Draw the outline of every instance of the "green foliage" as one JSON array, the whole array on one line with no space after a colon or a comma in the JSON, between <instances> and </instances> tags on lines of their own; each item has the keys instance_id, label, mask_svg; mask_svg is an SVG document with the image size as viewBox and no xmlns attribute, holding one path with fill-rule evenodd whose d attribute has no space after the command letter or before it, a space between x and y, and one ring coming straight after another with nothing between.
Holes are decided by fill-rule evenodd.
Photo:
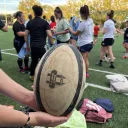
<instances>
[{"instance_id":1,"label":"green foliage","mask_svg":"<svg viewBox=\"0 0 128 128\"><path fill-rule=\"evenodd\" d=\"M90 10L91 17L95 20L94 21L99 23L103 24L103 23L106 19L106 15L110 10L114 10L115 11L115 15L114 19L118 21L118 22L122 22L126 17L128 14L128 7L127 9L128 1L126 0L113 0L113 2L110 0L77 0L68 0L68 3L65 5L60 5L61 9L63 10L64 16L65 17L68 19L70 19L70 17L76 15L78 17L80 17L79 13L80 7L86 4L89 6ZM36 4L42 6L44 10L44 15L46 15L48 21L50 19L51 15L54 15L54 9L56 8L49 5L40 5L42 4L38 1L40 0L21 0L18 9L19 7L19 10L23 11L25 15L26 19L27 19L28 12L29 13L33 14L31 7Z\"/></svg>"},{"instance_id":2,"label":"green foliage","mask_svg":"<svg viewBox=\"0 0 128 128\"><path fill-rule=\"evenodd\" d=\"M123 29L125 28L125 22L122 22L120 28Z\"/></svg>"}]
</instances>

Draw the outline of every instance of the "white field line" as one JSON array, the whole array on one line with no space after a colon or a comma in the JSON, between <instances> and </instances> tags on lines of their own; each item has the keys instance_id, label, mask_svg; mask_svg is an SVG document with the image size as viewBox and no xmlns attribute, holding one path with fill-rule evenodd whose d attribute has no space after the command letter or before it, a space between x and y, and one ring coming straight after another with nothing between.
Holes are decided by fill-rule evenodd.
<instances>
[{"instance_id":1,"label":"white field line","mask_svg":"<svg viewBox=\"0 0 128 128\"><path fill-rule=\"evenodd\" d=\"M87 85L91 87L96 88L103 90L112 92L111 88L101 86L101 85L92 84L90 83L86 83ZM128 96L128 93L120 93L127 96ZM113 93L114 93L114 92L113 91Z\"/></svg>"},{"instance_id":2,"label":"white field line","mask_svg":"<svg viewBox=\"0 0 128 128\"><path fill-rule=\"evenodd\" d=\"M0 50L3 52L6 51L10 51L15 49L16 48L13 48L9 49L4 49Z\"/></svg>"},{"instance_id":3,"label":"white field line","mask_svg":"<svg viewBox=\"0 0 128 128\"><path fill-rule=\"evenodd\" d=\"M89 68L90 71L93 71L103 73L115 75L119 74L121 73L115 73L102 70L100 70ZM126 77L128 77L128 75L122 74L120 74Z\"/></svg>"},{"instance_id":4,"label":"white field line","mask_svg":"<svg viewBox=\"0 0 128 128\"><path fill-rule=\"evenodd\" d=\"M3 52L0 53L4 54L14 56L18 57L17 56L16 54L15 54Z\"/></svg>"},{"instance_id":5,"label":"white field line","mask_svg":"<svg viewBox=\"0 0 128 128\"><path fill-rule=\"evenodd\" d=\"M119 74L121 73L115 73L107 71L94 69L93 68L89 68L90 71L93 71L102 73L115 75ZM8 53L4 52L1 52L4 54L13 56L17 56L17 54ZM128 77L128 75L122 74L120 74L126 77Z\"/></svg>"},{"instance_id":6,"label":"white field line","mask_svg":"<svg viewBox=\"0 0 128 128\"><path fill-rule=\"evenodd\" d=\"M10 55L10 56L14 56L18 57L18 55L16 54L8 53L4 52L0 52L3 54ZM29 58L31 58L30 56Z\"/></svg>"},{"instance_id":7,"label":"white field line","mask_svg":"<svg viewBox=\"0 0 128 128\"><path fill-rule=\"evenodd\" d=\"M103 86L89 83L88 84L87 82L88 86L100 89L107 91L111 91L111 89L107 87L103 87ZM89 69L93 71L100 72L110 74L116 74L118 73L113 73L111 72L98 70L94 69ZM3 52L1 53L14 56L18 57L16 56L18 55L9 53ZM128 93L124 93L124 95L128 95ZM128 75L123 75L126 76L128 77Z\"/></svg>"}]
</instances>

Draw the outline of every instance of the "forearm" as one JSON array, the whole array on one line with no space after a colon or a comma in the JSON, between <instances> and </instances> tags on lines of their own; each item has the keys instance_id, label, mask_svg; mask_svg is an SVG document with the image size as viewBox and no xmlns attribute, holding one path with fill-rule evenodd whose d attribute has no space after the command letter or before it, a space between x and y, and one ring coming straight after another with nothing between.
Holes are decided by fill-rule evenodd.
<instances>
[{"instance_id":1,"label":"forearm","mask_svg":"<svg viewBox=\"0 0 128 128\"><path fill-rule=\"evenodd\" d=\"M49 41L50 39L51 44L53 44L53 37L51 36L49 36Z\"/></svg>"},{"instance_id":2,"label":"forearm","mask_svg":"<svg viewBox=\"0 0 128 128\"><path fill-rule=\"evenodd\" d=\"M117 33L123 34L123 32L118 29L116 29Z\"/></svg>"},{"instance_id":3,"label":"forearm","mask_svg":"<svg viewBox=\"0 0 128 128\"><path fill-rule=\"evenodd\" d=\"M57 35L67 34L69 32L65 31L62 31L64 32L56 32L56 36Z\"/></svg>"},{"instance_id":4,"label":"forearm","mask_svg":"<svg viewBox=\"0 0 128 128\"><path fill-rule=\"evenodd\" d=\"M26 124L28 117L27 115L22 112L14 110L15 109L11 109L4 106L0 105L0 127L4 127L15 126L24 126Z\"/></svg>"},{"instance_id":5,"label":"forearm","mask_svg":"<svg viewBox=\"0 0 128 128\"><path fill-rule=\"evenodd\" d=\"M28 35L25 35L24 38L27 46L29 46Z\"/></svg>"},{"instance_id":6,"label":"forearm","mask_svg":"<svg viewBox=\"0 0 128 128\"><path fill-rule=\"evenodd\" d=\"M72 34L76 36L79 35L74 31L72 31Z\"/></svg>"},{"instance_id":7,"label":"forearm","mask_svg":"<svg viewBox=\"0 0 128 128\"><path fill-rule=\"evenodd\" d=\"M29 30L26 30L25 33L24 38L27 46L29 46L29 40L28 42L29 36Z\"/></svg>"},{"instance_id":8,"label":"forearm","mask_svg":"<svg viewBox=\"0 0 128 128\"><path fill-rule=\"evenodd\" d=\"M8 26L6 24L1 30L4 32L8 32Z\"/></svg>"},{"instance_id":9,"label":"forearm","mask_svg":"<svg viewBox=\"0 0 128 128\"><path fill-rule=\"evenodd\" d=\"M29 103L29 99L30 101L33 95L33 92L30 91L26 89L14 81L9 77L0 69L0 93L1 93L11 98L16 101L20 102L21 104L25 104L30 106Z\"/></svg>"},{"instance_id":10,"label":"forearm","mask_svg":"<svg viewBox=\"0 0 128 128\"><path fill-rule=\"evenodd\" d=\"M103 34L107 33L107 29L105 28L104 27L102 32Z\"/></svg>"},{"instance_id":11,"label":"forearm","mask_svg":"<svg viewBox=\"0 0 128 128\"><path fill-rule=\"evenodd\" d=\"M20 37L24 37L25 36L25 32L19 32L16 34Z\"/></svg>"}]
</instances>

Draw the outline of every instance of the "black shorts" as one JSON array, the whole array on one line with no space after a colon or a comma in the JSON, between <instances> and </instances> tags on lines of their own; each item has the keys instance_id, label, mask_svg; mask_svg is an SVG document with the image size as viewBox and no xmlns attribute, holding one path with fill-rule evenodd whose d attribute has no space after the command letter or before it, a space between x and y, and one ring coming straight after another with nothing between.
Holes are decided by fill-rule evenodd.
<instances>
[{"instance_id":1,"label":"black shorts","mask_svg":"<svg viewBox=\"0 0 128 128\"><path fill-rule=\"evenodd\" d=\"M17 54L19 53L25 42L24 42L14 39L14 46L16 50Z\"/></svg>"},{"instance_id":2,"label":"black shorts","mask_svg":"<svg viewBox=\"0 0 128 128\"><path fill-rule=\"evenodd\" d=\"M84 53L89 52L92 50L93 46L93 41L92 43L84 45L85 46L82 46L79 48L80 52Z\"/></svg>"},{"instance_id":3,"label":"black shorts","mask_svg":"<svg viewBox=\"0 0 128 128\"><path fill-rule=\"evenodd\" d=\"M64 43L69 44L69 40L65 42L60 42L62 41L57 40L57 44L63 44Z\"/></svg>"},{"instance_id":4,"label":"black shorts","mask_svg":"<svg viewBox=\"0 0 128 128\"><path fill-rule=\"evenodd\" d=\"M112 46L114 43L114 39L112 38L105 38L107 39L103 39L105 40L101 42L101 45L105 47L106 46Z\"/></svg>"},{"instance_id":5,"label":"black shorts","mask_svg":"<svg viewBox=\"0 0 128 128\"><path fill-rule=\"evenodd\" d=\"M99 37L97 36L99 35L94 35L95 38Z\"/></svg>"}]
</instances>

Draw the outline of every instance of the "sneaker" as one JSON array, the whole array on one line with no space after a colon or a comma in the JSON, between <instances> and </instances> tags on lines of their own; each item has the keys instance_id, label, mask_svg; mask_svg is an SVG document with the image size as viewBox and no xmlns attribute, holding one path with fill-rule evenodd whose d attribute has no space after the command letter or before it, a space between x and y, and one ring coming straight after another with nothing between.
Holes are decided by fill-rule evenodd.
<instances>
[{"instance_id":1,"label":"sneaker","mask_svg":"<svg viewBox=\"0 0 128 128\"><path fill-rule=\"evenodd\" d=\"M30 67L25 67L24 70L27 75L30 71L29 68Z\"/></svg>"},{"instance_id":2,"label":"sneaker","mask_svg":"<svg viewBox=\"0 0 128 128\"><path fill-rule=\"evenodd\" d=\"M114 69L116 67L113 65L108 66L112 69Z\"/></svg>"},{"instance_id":3,"label":"sneaker","mask_svg":"<svg viewBox=\"0 0 128 128\"><path fill-rule=\"evenodd\" d=\"M89 78L89 73L86 73L86 78Z\"/></svg>"},{"instance_id":4,"label":"sneaker","mask_svg":"<svg viewBox=\"0 0 128 128\"><path fill-rule=\"evenodd\" d=\"M108 59L105 55L103 61L106 62L104 61L108 62Z\"/></svg>"},{"instance_id":5,"label":"sneaker","mask_svg":"<svg viewBox=\"0 0 128 128\"><path fill-rule=\"evenodd\" d=\"M116 58L117 57L113 57L114 61Z\"/></svg>"},{"instance_id":6,"label":"sneaker","mask_svg":"<svg viewBox=\"0 0 128 128\"><path fill-rule=\"evenodd\" d=\"M20 73L26 74L25 73L24 69L20 69L20 71L19 69Z\"/></svg>"},{"instance_id":7,"label":"sneaker","mask_svg":"<svg viewBox=\"0 0 128 128\"><path fill-rule=\"evenodd\" d=\"M96 64L96 65L101 66L102 66L102 64L99 60Z\"/></svg>"},{"instance_id":8,"label":"sneaker","mask_svg":"<svg viewBox=\"0 0 128 128\"><path fill-rule=\"evenodd\" d=\"M127 59L128 57L128 56L124 56L126 55L122 56L123 59Z\"/></svg>"},{"instance_id":9,"label":"sneaker","mask_svg":"<svg viewBox=\"0 0 128 128\"><path fill-rule=\"evenodd\" d=\"M34 76L30 76L30 80L33 81L34 81Z\"/></svg>"},{"instance_id":10,"label":"sneaker","mask_svg":"<svg viewBox=\"0 0 128 128\"><path fill-rule=\"evenodd\" d=\"M31 89L34 90L34 86L31 86Z\"/></svg>"}]
</instances>

